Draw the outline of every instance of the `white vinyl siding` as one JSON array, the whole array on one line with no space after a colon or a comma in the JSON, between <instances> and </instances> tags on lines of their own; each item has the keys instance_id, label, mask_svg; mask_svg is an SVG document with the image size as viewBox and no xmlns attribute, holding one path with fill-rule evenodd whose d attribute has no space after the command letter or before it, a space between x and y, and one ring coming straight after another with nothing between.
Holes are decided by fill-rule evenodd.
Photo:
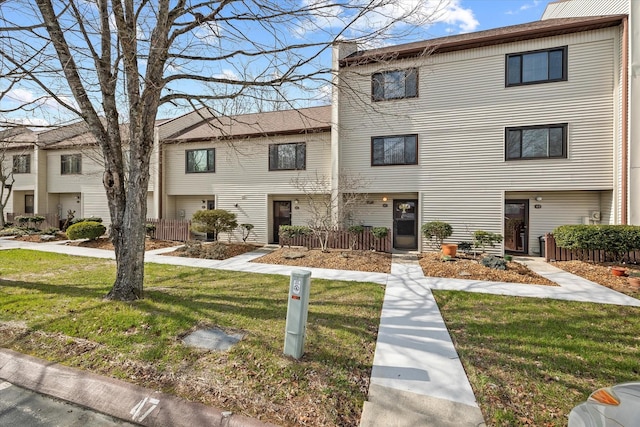
<instances>
[{"instance_id":1,"label":"white vinyl siding","mask_svg":"<svg viewBox=\"0 0 640 427\"><path fill-rule=\"evenodd\" d=\"M110 216L106 194L103 187L82 187L82 217L99 217L103 219L103 226L108 227L110 223Z\"/></svg>"},{"instance_id":2,"label":"white vinyl siding","mask_svg":"<svg viewBox=\"0 0 640 427\"><path fill-rule=\"evenodd\" d=\"M570 17L597 16L602 15L629 14L629 4L631 0L566 0L564 1L553 1L548 4L541 19L561 18Z\"/></svg>"},{"instance_id":3,"label":"white vinyl siding","mask_svg":"<svg viewBox=\"0 0 640 427\"><path fill-rule=\"evenodd\" d=\"M103 168L102 163L97 159L101 159L98 148L86 148L82 153L82 173L65 175L61 174L61 155L79 154L79 149L69 150L47 150L47 191L50 193L57 193L80 192L83 185L98 186L102 186Z\"/></svg>"}]
</instances>

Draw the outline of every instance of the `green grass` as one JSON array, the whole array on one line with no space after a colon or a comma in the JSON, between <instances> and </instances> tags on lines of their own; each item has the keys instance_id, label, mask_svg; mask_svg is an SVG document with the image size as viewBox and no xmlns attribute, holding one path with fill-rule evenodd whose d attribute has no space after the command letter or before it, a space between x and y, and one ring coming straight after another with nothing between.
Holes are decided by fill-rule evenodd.
<instances>
[{"instance_id":1,"label":"green grass","mask_svg":"<svg viewBox=\"0 0 640 427\"><path fill-rule=\"evenodd\" d=\"M115 278L115 265L113 261L21 250L0 250L0 345L50 360L116 377L282 425L308 424L357 425L368 385L384 289L377 285L312 279L310 307L304 356L299 362L282 355L289 277L147 264L145 281L145 299L131 303L103 301ZM193 329L204 325L217 326L229 331L244 331L246 337L227 353L204 351L184 346L179 339Z\"/></svg>"},{"instance_id":2,"label":"green grass","mask_svg":"<svg viewBox=\"0 0 640 427\"><path fill-rule=\"evenodd\" d=\"M566 426L568 413L577 404L583 401L598 388L622 382L640 380L640 309L631 307L488 295L450 291L439 291L434 294L468 375L488 425L499 426L529 425L542 426Z\"/></svg>"}]
</instances>

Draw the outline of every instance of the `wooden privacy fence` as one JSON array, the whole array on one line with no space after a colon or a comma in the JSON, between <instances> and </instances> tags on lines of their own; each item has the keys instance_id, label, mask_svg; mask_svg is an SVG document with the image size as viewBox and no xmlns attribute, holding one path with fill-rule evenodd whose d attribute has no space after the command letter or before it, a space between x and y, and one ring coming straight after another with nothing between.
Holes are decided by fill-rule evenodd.
<instances>
[{"instance_id":1,"label":"wooden privacy fence","mask_svg":"<svg viewBox=\"0 0 640 427\"><path fill-rule=\"evenodd\" d=\"M554 260L557 261L562 261L579 260L597 262L606 262L606 254L604 250L588 250L566 249L558 247L552 234L548 233L545 236L545 257L546 261ZM625 257L624 261L631 263L640 263L640 251L630 251Z\"/></svg>"},{"instance_id":2,"label":"wooden privacy fence","mask_svg":"<svg viewBox=\"0 0 640 427\"><path fill-rule=\"evenodd\" d=\"M385 252L390 253L392 248L391 241L391 231L385 238L381 239L375 237L370 230L366 230L362 233L353 236L346 230L335 230L330 232L328 242L328 248L333 249L351 249L351 241L355 238L353 249L358 250L375 250L379 252ZM318 238L313 235L308 235L291 238L280 237L280 245L303 246L311 248L320 248L321 246Z\"/></svg>"},{"instance_id":3,"label":"wooden privacy fence","mask_svg":"<svg viewBox=\"0 0 640 427\"><path fill-rule=\"evenodd\" d=\"M186 220L160 219L147 219L145 223L155 225L155 231L151 236L160 240L185 241L190 240L190 230L191 222Z\"/></svg>"},{"instance_id":4,"label":"wooden privacy fence","mask_svg":"<svg viewBox=\"0 0 640 427\"><path fill-rule=\"evenodd\" d=\"M36 226L40 230L44 230L51 227L60 228L60 219L58 215L49 213L45 214L36 214L14 213L7 213L6 216L8 222L12 222L15 225L19 225L15 219L16 217L21 216L40 216L45 218L45 220ZM35 224L31 223L28 225L32 226Z\"/></svg>"}]
</instances>

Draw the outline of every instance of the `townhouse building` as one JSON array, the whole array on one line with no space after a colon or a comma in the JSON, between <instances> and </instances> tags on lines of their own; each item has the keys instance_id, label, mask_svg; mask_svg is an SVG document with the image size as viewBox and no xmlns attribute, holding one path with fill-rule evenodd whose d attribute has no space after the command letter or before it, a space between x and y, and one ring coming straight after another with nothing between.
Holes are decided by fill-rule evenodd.
<instances>
[{"instance_id":1,"label":"townhouse building","mask_svg":"<svg viewBox=\"0 0 640 427\"><path fill-rule=\"evenodd\" d=\"M432 220L448 221L455 228L451 241L470 240L470 234L477 229L504 234L504 251L526 254L540 253L538 237L562 224L622 222L628 206L619 184L625 171L621 150L625 143L624 76L623 56L625 15L573 18L554 18L520 25L370 50L359 51L349 44L341 46L335 64L338 93L333 105L337 122L336 153L342 167L366 175L372 183L369 189L375 200L358 220L367 224L392 227L395 249L425 249L428 243L420 238L419 225Z\"/></svg>"},{"instance_id":2,"label":"townhouse building","mask_svg":"<svg viewBox=\"0 0 640 427\"><path fill-rule=\"evenodd\" d=\"M348 224L389 227L395 250L429 250L428 242L421 236L420 225L433 220L449 221L455 231L449 242L468 241L475 229L504 234L505 240L495 251L534 255L540 253L540 236L563 224L640 224L640 159L635 137L638 133L636 77L632 76L637 55L629 36L634 24L634 1L610 0L595 8L587 0L567 0L550 3L542 20L531 23L363 51L351 43L339 43L334 47L332 105L219 118L206 109L157 123L148 199L148 218L189 219L196 210L220 208L237 214L238 222L254 224L249 241L277 243L279 225L308 225L310 197L295 181L319 182L312 198L326 199L336 195L349 174L362 177L367 186L351 190L365 192L368 200L348 218ZM84 128L37 134L39 143L32 149L31 170L15 189L12 208L16 213L27 208L20 200L32 193L35 212L65 212L76 207L77 216L108 216L99 157ZM333 206L334 213L341 209L339 202ZM240 239L239 231L229 238Z\"/></svg>"}]
</instances>

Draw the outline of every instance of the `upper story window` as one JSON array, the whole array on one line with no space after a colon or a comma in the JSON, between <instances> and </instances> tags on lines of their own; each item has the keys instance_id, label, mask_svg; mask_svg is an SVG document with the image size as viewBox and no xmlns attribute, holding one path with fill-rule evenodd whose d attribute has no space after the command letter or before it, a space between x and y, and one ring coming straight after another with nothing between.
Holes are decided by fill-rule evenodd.
<instances>
[{"instance_id":1,"label":"upper story window","mask_svg":"<svg viewBox=\"0 0 640 427\"><path fill-rule=\"evenodd\" d=\"M408 165L417 164L417 135L402 135L400 136L392 136L376 137L372 138L372 166L395 165Z\"/></svg>"},{"instance_id":2,"label":"upper story window","mask_svg":"<svg viewBox=\"0 0 640 427\"><path fill-rule=\"evenodd\" d=\"M13 173L18 174L26 174L30 173L30 157L29 153L24 155L13 155Z\"/></svg>"},{"instance_id":3,"label":"upper story window","mask_svg":"<svg viewBox=\"0 0 640 427\"><path fill-rule=\"evenodd\" d=\"M506 86L510 86L539 83L559 81L567 80L567 46L563 47L546 50L506 55Z\"/></svg>"},{"instance_id":4,"label":"upper story window","mask_svg":"<svg viewBox=\"0 0 640 427\"><path fill-rule=\"evenodd\" d=\"M524 159L557 158L567 158L567 123L564 124L548 125L527 127L507 128L505 137L506 139L505 160Z\"/></svg>"},{"instance_id":5,"label":"upper story window","mask_svg":"<svg viewBox=\"0 0 640 427\"><path fill-rule=\"evenodd\" d=\"M64 175L77 174L81 174L82 157L81 154L70 154L66 155L61 155L61 174Z\"/></svg>"},{"instance_id":6,"label":"upper story window","mask_svg":"<svg viewBox=\"0 0 640 427\"><path fill-rule=\"evenodd\" d=\"M375 101L418 97L417 89L418 73L416 68L381 72L372 74L372 99Z\"/></svg>"},{"instance_id":7,"label":"upper story window","mask_svg":"<svg viewBox=\"0 0 640 427\"><path fill-rule=\"evenodd\" d=\"M269 170L304 170L306 167L306 143L288 143L286 144L273 144L269 145Z\"/></svg>"},{"instance_id":8,"label":"upper story window","mask_svg":"<svg viewBox=\"0 0 640 427\"><path fill-rule=\"evenodd\" d=\"M201 149L187 150L185 151L186 165L186 173L208 173L215 172L215 148L210 148L208 149Z\"/></svg>"}]
</instances>

